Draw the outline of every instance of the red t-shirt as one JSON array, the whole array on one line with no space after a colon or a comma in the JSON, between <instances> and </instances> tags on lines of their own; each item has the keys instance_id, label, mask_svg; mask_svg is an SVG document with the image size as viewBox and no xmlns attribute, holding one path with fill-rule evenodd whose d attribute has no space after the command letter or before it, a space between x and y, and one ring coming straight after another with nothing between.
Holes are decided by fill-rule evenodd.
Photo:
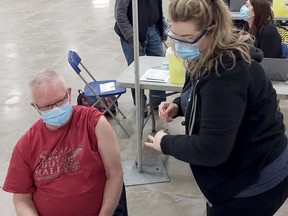
<instances>
[{"instance_id":1,"label":"red t-shirt","mask_svg":"<svg viewBox=\"0 0 288 216\"><path fill-rule=\"evenodd\" d=\"M41 119L36 122L21 138L16 145L13 151L7 176L3 188L4 191L15 193L32 194L35 205L38 211L41 216L54 216L79 215L83 216L98 215L100 211L101 207L105 183L106 179L104 167L98 149L97 139L95 135L95 127L102 114L97 109L78 106L74 106L72 116L66 125L54 131L47 129L45 125Z\"/></svg>"}]
</instances>

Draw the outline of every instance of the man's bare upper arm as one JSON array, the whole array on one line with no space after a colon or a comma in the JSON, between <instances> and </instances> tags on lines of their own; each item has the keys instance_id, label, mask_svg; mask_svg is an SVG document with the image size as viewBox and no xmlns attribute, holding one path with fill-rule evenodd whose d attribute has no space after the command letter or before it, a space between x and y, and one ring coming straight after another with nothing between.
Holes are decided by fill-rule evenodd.
<instances>
[{"instance_id":1,"label":"man's bare upper arm","mask_svg":"<svg viewBox=\"0 0 288 216\"><path fill-rule=\"evenodd\" d=\"M15 204L20 201L27 200L32 200L32 194L25 194L17 193L13 193L13 200L14 204Z\"/></svg>"},{"instance_id":2,"label":"man's bare upper arm","mask_svg":"<svg viewBox=\"0 0 288 216\"><path fill-rule=\"evenodd\" d=\"M117 172L122 171L121 163L120 150L117 139L116 135L113 129L106 119L105 117L101 116L95 128L95 132L98 142L98 149L100 153L105 169L106 175L108 178L111 173L116 171Z\"/></svg>"}]
</instances>

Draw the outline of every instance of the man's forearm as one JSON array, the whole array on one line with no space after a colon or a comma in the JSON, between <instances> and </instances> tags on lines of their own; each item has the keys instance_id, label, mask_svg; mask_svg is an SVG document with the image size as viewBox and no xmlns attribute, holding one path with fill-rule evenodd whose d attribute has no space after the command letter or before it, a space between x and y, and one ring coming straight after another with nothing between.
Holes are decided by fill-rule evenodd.
<instances>
[{"instance_id":1,"label":"man's forearm","mask_svg":"<svg viewBox=\"0 0 288 216\"><path fill-rule=\"evenodd\" d=\"M13 194L13 201L14 203L17 216L39 216L39 215L32 199L32 195L28 194Z\"/></svg>"},{"instance_id":2,"label":"man's forearm","mask_svg":"<svg viewBox=\"0 0 288 216\"><path fill-rule=\"evenodd\" d=\"M104 192L102 205L101 210L99 216L112 216L119 202L120 196L122 191L123 183L123 177L122 172L121 174L117 174L116 176L108 178L106 181Z\"/></svg>"}]
</instances>

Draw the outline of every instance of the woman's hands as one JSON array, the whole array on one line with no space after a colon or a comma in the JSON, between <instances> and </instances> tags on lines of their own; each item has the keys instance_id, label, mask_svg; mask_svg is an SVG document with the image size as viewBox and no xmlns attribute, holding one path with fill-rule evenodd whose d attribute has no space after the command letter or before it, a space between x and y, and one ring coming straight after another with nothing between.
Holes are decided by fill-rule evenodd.
<instances>
[{"instance_id":1,"label":"woman's hands","mask_svg":"<svg viewBox=\"0 0 288 216\"><path fill-rule=\"evenodd\" d=\"M169 102L161 102L160 106L159 104L158 112L160 119L164 120L164 119L168 122L169 122L173 121L173 117L175 117L178 113L179 108L177 104Z\"/></svg>"},{"instance_id":2,"label":"woman's hands","mask_svg":"<svg viewBox=\"0 0 288 216\"><path fill-rule=\"evenodd\" d=\"M164 130L161 130L157 132L154 137L152 135L148 135L148 141L146 142L145 143L146 146L152 148L157 151L162 152L161 146L160 144L163 136L168 135Z\"/></svg>"},{"instance_id":3,"label":"woman's hands","mask_svg":"<svg viewBox=\"0 0 288 216\"><path fill-rule=\"evenodd\" d=\"M169 102L163 102L159 105L158 112L160 119L164 120L165 118L165 121L169 122L173 121L173 117L175 117L178 113L178 111L179 109L177 104ZM161 130L157 132L154 137L152 135L148 135L148 141L146 142L145 143L146 146L152 148L157 151L162 152L161 145L161 141L164 136L169 135L163 130Z\"/></svg>"}]
</instances>

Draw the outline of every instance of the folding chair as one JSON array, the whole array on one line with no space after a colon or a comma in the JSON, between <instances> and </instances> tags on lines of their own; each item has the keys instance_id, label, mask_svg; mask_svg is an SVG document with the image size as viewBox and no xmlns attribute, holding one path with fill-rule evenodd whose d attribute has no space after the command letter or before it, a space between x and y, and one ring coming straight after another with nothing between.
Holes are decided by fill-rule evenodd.
<instances>
[{"instance_id":1,"label":"folding chair","mask_svg":"<svg viewBox=\"0 0 288 216\"><path fill-rule=\"evenodd\" d=\"M89 97L96 97L97 101L96 103L102 103L105 108L104 115L107 111L111 116L119 125L127 135L129 137L130 137L127 131L116 116L110 110L111 106L115 106L118 112L122 115L125 120L127 118L119 108L117 104L117 101L122 94L126 92L126 88L120 87L117 81L115 80L103 80L97 81L83 64L82 65L81 59L78 54L74 51L69 50L68 54L68 61L71 66L74 70L84 82L86 84L84 88L84 94L88 96ZM88 83L85 78L81 75L81 70L79 66L80 65L85 70L93 81ZM114 101L112 98L111 100L111 104L108 108L106 104L102 99L104 97L110 97L110 99L112 95L113 96L115 97ZM115 87L108 91L101 91L101 86L108 85L112 84L112 88L113 86L113 82Z\"/></svg>"}]
</instances>

